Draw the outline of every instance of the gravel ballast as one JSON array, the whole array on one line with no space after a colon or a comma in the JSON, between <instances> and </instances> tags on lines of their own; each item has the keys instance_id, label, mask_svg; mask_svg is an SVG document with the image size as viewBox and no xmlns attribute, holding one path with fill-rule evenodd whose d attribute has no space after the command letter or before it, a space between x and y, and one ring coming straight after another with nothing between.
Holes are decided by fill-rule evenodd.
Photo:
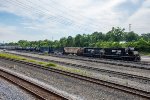
<instances>
[{"instance_id":1,"label":"gravel ballast","mask_svg":"<svg viewBox=\"0 0 150 100\"><path fill-rule=\"evenodd\" d=\"M37 100L37 98L36 98L29 93L25 91L21 88L13 84L1 77L0 78L0 100Z\"/></svg>"},{"instance_id":2,"label":"gravel ballast","mask_svg":"<svg viewBox=\"0 0 150 100\"><path fill-rule=\"evenodd\" d=\"M17 72L22 73L28 76L36 79L56 88L71 94L73 95L77 95L80 98L86 100L121 100L143 100L143 98L137 96L113 89L104 86L98 85L97 85L83 81L73 78L66 76L51 72L37 68L34 67L21 64L10 61L2 61L1 63L0 61L0 66L6 68L8 68Z\"/></svg>"},{"instance_id":3,"label":"gravel ballast","mask_svg":"<svg viewBox=\"0 0 150 100\"><path fill-rule=\"evenodd\" d=\"M137 75L149 77L150 79L150 70L147 70L135 68L126 67L117 65L113 65L109 64L98 63L86 61L77 60L73 59L62 58L49 56L39 55L35 54L25 53L13 51L9 51L7 52L18 54L24 55L28 55L30 56L42 58L52 60L66 62L74 64L76 64L80 65L93 67L98 68L109 70L121 72L126 73ZM150 66L146 66L146 67L150 67ZM141 66L139 65L138 65L136 66Z\"/></svg>"},{"instance_id":4,"label":"gravel ballast","mask_svg":"<svg viewBox=\"0 0 150 100\"><path fill-rule=\"evenodd\" d=\"M90 73L90 76L104 80L123 85L132 87L143 90L148 91L150 91L150 81L144 80L139 79L131 77L126 77L119 75L117 75L109 73L97 71L89 70L83 68L78 68L85 71L86 70L86 72ZM146 70L134 68L125 67L121 66L117 66L108 64L104 64L91 62L83 61L78 61L78 63L77 63L77 60L72 60L55 57L39 55L24 53L20 53L24 55L24 54L36 57L44 58L52 60L53 57L57 62L59 59L63 61L67 61L72 63L76 63L79 64L92 67L97 68L109 70L114 71L126 73L136 75L148 77L150 78L150 70ZM66 65L68 66L66 67L72 67L73 69L73 66Z\"/></svg>"}]
</instances>

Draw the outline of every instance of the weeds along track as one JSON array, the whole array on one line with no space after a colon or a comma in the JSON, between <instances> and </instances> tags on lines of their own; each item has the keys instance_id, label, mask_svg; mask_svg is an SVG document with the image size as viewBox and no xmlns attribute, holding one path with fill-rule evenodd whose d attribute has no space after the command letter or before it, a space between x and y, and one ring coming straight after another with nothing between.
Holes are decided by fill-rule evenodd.
<instances>
[{"instance_id":1,"label":"weeds along track","mask_svg":"<svg viewBox=\"0 0 150 100\"><path fill-rule=\"evenodd\" d=\"M85 61L99 63L108 64L112 65L116 65L121 66L134 68L145 69L150 69L150 62L146 62L142 61L140 62L126 61L118 60L104 59L100 58L102 59L97 58L87 57L75 56L65 55L61 55L49 54L49 56L61 58L72 59L76 60ZM19 51L19 52L30 53L34 54L38 54L37 52L29 52L25 51L27 52L23 51ZM43 54L39 54L40 55L45 55Z\"/></svg>"},{"instance_id":2,"label":"weeds along track","mask_svg":"<svg viewBox=\"0 0 150 100\"><path fill-rule=\"evenodd\" d=\"M73 64L68 62L59 61L46 59L44 58L35 57L27 55L15 54L16 55L25 57L30 58L37 60L46 61L47 62L51 62L59 64L73 66L71 67L78 68L82 68L84 70L85 69L93 71L96 71L101 73L105 73L111 75L113 75L129 79L134 80L136 80L137 82L137 80L144 83L150 83L150 78L142 76L132 74L120 72L119 71L115 71L104 69L94 67L90 66L92 67L89 66L77 64Z\"/></svg>"},{"instance_id":3,"label":"weeds along track","mask_svg":"<svg viewBox=\"0 0 150 100\"><path fill-rule=\"evenodd\" d=\"M49 90L42 86L37 83L34 82L29 79L25 78L27 77L22 77L20 74L20 76L17 74L15 74L9 71L2 69L0 69L0 77L1 77L14 84L18 86L27 91L33 95L39 100L68 100L66 97L55 92Z\"/></svg>"},{"instance_id":4,"label":"weeds along track","mask_svg":"<svg viewBox=\"0 0 150 100\"><path fill-rule=\"evenodd\" d=\"M111 82L106 81L99 79L94 78L87 76L77 74L70 72L60 70L50 67L45 67L41 65L31 63L23 61L13 59L7 58L0 58L3 59L8 60L19 63L27 65L32 67L36 67L44 70L50 70L48 71L53 72L64 75L75 78L79 79L83 81L85 81L96 84L106 86L110 88L116 89L121 91L135 95L141 96L141 97L150 99L150 92L138 89L132 87L126 86Z\"/></svg>"}]
</instances>

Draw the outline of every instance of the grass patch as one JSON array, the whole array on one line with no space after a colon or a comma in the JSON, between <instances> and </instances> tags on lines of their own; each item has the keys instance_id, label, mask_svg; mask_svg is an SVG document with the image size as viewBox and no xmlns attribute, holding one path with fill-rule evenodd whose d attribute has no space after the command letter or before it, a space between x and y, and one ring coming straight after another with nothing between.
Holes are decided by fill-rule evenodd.
<instances>
[{"instance_id":1,"label":"grass patch","mask_svg":"<svg viewBox=\"0 0 150 100\"><path fill-rule=\"evenodd\" d=\"M45 65L47 63L43 62L37 62L41 65Z\"/></svg>"},{"instance_id":2,"label":"grass patch","mask_svg":"<svg viewBox=\"0 0 150 100\"><path fill-rule=\"evenodd\" d=\"M21 60L26 60L26 58L22 58Z\"/></svg>"},{"instance_id":3,"label":"grass patch","mask_svg":"<svg viewBox=\"0 0 150 100\"><path fill-rule=\"evenodd\" d=\"M56 64L52 63L50 63L46 64L47 67L51 66L56 67Z\"/></svg>"},{"instance_id":4,"label":"grass patch","mask_svg":"<svg viewBox=\"0 0 150 100\"><path fill-rule=\"evenodd\" d=\"M15 55L13 54L4 53L0 53L0 57L2 57L14 59L24 61L33 63L43 65L47 65L48 64L55 67L56 65L56 64L49 62L50 63L44 62L43 62L36 60L24 57Z\"/></svg>"},{"instance_id":5,"label":"grass patch","mask_svg":"<svg viewBox=\"0 0 150 100\"><path fill-rule=\"evenodd\" d=\"M61 70L74 73L86 76L90 75L90 73L86 72L86 71L74 68L64 67L66 66L61 66L51 62L45 62L41 61L28 58L20 56L19 56L12 54L4 53L0 53L0 57L2 57L14 59L24 61L33 63L37 64L42 65L45 67L50 67Z\"/></svg>"},{"instance_id":6,"label":"grass patch","mask_svg":"<svg viewBox=\"0 0 150 100\"><path fill-rule=\"evenodd\" d=\"M59 66L57 67L55 68L61 70L62 70L70 72L75 73L86 76L89 76L91 74L86 71L74 68L71 68L63 66Z\"/></svg>"}]
</instances>

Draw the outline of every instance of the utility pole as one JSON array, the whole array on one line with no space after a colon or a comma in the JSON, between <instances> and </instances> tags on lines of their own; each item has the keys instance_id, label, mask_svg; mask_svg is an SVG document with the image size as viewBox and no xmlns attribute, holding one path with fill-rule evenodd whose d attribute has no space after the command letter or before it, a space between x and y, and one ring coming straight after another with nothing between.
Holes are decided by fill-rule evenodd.
<instances>
[{"instance_id":1,"label":"utility pole","mask_svg":"<svg viewBox=\"0 0 150 100\"><path fill-rule=\"evenodd\" d=\"M52 37L52 42L53 40L53 35Z\"/></svg>"},{"instance_id":2,"label":"utility pole","mask_svg":"<svg viewBox=\"0 0 150 100\"><path fill-rule=\"evenodd\" d=\"M133 24L129 24L129 32L131 32L131 25Z\"/></svg>"}]
</instances>

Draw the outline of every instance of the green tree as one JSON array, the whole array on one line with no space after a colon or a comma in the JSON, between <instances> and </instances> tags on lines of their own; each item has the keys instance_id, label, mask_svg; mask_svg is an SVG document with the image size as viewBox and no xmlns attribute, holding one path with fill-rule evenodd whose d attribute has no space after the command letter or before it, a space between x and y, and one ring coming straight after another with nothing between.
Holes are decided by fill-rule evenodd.
<instances>
[{"instance_id":1,"label":"green tree","mask_svg":"<svg viewBox=\"0 0 150 100\"><path fill-rule=\"evenodd\" d=\"M89 35L84 34L82 35L81 35L80 39L81 45L79 46L84 47L88 47L89 45L90 39Z\"/></svg>"},{"instance_id":2,"label":"green tree","mask_svg":"<svg viewBox=\"0 0 150 100\"><path fill-rule=\"evenodd\" d=\"M99 41L104 41L105 39L105 35L101 32L95 32L91 34L91 37L92 43L95 43Z\"/></svg>"},{"instance_id":3,"label":"green tree","mask_svg":"<svg viewBox=\"0 0 150 100\"><path fill-rule=\"evenodd\" d=\"M64 47L67 46L67 39L64 37L59 40L60 44L60 47Z\"/></svg>"},{"instance_id":4,"label":"green tree","mask_svg":"<svg viewBox=\"0 0 150 100\"><path fill-rule=\"evenodd\" d=\"M141 36L143 39L148 41L149 39L150 41L150 33L146 33L148 34L142 34Z\"/></svg>"},{"instance_id":5,"label":"green tree","mask_svg":"<svg viewBox=\"0 0 150 100\"><path fill-rule=\"evenodd\" d=\"M81 37L83 37L79 34L77 34L74 40L74 43L76 47L81 47L82 46Z\"/></svg>"},{"instance_id":6,"label":"green tree","mask_svg":"<svg viewBox=\"0 0 150 100\"><path fill-rule=\"evenodd\" d=\"M54 43L53 48L60 48L61 46L60 47L60 42L57 40L56 39L53 43L53 45Z\"/></svg>"},{"instance_id":7,"label":"green tree","mask_svg":"<svg viewBox=\"0 0 150 100\"><path fill-rule=\"evenodd\" d=\"M72 36L68 36L67 41L67 46L70 47L74 46L74 40Z\"/></svg>"},{"instance_id":8,"label":"green tree","mask_svg":"<svg viewBox=\"0 0 150 100\"><path fill-rule=\"evenodd\" d=\"M125 41L128 42L137 41L139 39L139 35L135 33L133 31L131 32L125 33Z\"/></svg>"},{"instance_id":9,"label":"green tree","mask_svg":"<svg viewBox=\"0 0 150 100\"><path fill-rule=\"evenodd\" d=\"M106 41L110 41L119 42L124 40L124 36L125 32L123 31L126 29L122 29L118 27L116 28L113 27L111 31L109 31L106 35Z\"/></svg>"},{"instance_id":10,"label":"green tree","mask_svg":"<svg viewBox=\"0 0 150 100\"><path fill-rule=\"evenodd\" d=\"M30 47L30 42L26 40L19 40L18 43L19 46L24 47Z\"/></svg>"},{"instance_id":11,"label":"green tree","mask_svg":"<svg viewBox=\"0 0 150 100\"><path fill-rule=\"evenodd\" d=\"M142 37L138 42L137 40L135 47L139 48L140 51L150 52L150 46L149 41L144 40Z\"/></svg>"}]
</instances>

